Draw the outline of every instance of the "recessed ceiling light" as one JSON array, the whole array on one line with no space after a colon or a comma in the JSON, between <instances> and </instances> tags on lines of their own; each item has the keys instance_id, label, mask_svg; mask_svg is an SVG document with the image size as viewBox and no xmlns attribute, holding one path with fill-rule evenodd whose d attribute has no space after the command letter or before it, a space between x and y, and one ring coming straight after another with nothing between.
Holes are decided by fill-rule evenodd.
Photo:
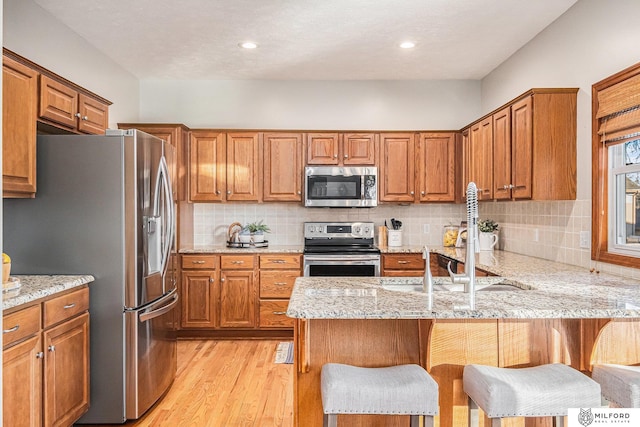
<instances>
[{"instance_id":1,"label":"recessed ceiling light","mask_svg":"<svg viewBox=\"0 0 640 427\"><path fill-rule=\"evenodd\" d=\"M240 43L239 42L239 46L245 49L253 49L257 48L258 45L254 42L248 41Z\"/></svg>"},{"instance_id":2,"label":"recessed ceiling light","mask_svg":"<svg viewBox=\"0 0 640 427\"><path fill-rule=\"evenodd\" d=\"M414 47L415 47L415 43L410 41L405 41L400 44L400 47L404 49L410 49Z\"/></svg>"}]
</instances>

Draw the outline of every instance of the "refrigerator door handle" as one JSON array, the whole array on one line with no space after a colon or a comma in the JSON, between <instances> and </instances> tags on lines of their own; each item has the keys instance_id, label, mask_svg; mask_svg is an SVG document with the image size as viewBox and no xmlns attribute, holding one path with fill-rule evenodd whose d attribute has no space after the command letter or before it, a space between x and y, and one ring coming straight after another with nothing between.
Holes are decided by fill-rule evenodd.
<instances>
[{"instance_id":1,"label":"refrigerator door handle","mask_svg":"<svg viewBox=\"0 0 640 427\"><path fill-rule=\"evenodd\" d=\"M173 291L157 303L147 308L144 312L139 315L140 322L145 322L152 319L160 316L164 314L173 309L178 302L179 296L176 290ZM162 305L158 308L154 307L157 305L164 304L166 299L171 300L167 305Z\"/></svg>"},{"instance_id":2,"label":"refrigerator door handle","mask_svg":"<svg viewBox=\"0 0 640 427\"><path fill-rule=\"evenodd\" d=\"M173 205L173 197L168 169L165 157L162 155L158 169L158 175L156 183L156 198L154 202L154 209L156 213L162 212L166 212L167 216L164 222L166 225L163 230L164 238L161 257L160 270L164 276L167 269L175 228L175 217ZM165 206L159 206L160 202L160 190L162 190Z\"/></svg>"}]
</instances>

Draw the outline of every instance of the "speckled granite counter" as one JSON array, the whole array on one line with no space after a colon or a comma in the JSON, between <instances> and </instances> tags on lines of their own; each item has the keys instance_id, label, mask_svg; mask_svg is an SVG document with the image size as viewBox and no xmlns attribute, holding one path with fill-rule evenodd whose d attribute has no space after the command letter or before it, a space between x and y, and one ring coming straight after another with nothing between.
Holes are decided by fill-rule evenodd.
<instances>
[{"instance_id":1,"label":"speckled granite counter","mask_svg":"<svg viewBox=\"0 0 640 427\"><path fill-rule=\"evenodd\" d=\"M271 245L265 248L248 247L246 248L231 248L221 245L196 245L188 247L184 247L179 250L179 253L184 254L214 254L237 253L254 253L258 254L263 253L303 253L303 245Z\"/></svg>"},{"instance_id":2,"label":"speckled granite counter","mask_svg":"<svg viewBox=\"0 0 640 427\"><path fill-rule=\"evenodd\" d=\"M5 310L23 305L42 298L48 297L60 292L87 284L95 280L93 276L89 275L20 275L15 277L19 278L21 285L19 292L11 291L3 295L2 309Z\"/></svg>"},{"instance_id":3,"label":"speckled granite counter","mask_svg":"<svg viewBox=\"0 0 640 427\"><path fill-rule=\"evenodd\" d=\"M591 273L585 269L531 257L500 251L479 254L476 267L489 271L531 289L511 292L476 292L476 310L457 308L468 304L469 295L459 292L438 291L434 293L433 310L427 310L427 295L420 292L407 292L384 289L382 283L412 282L417 279L387 278L297 278L286 315L297 318L320 319L392 319L445 318L640 318L640 282L611 275ZM434 252L464 261L464 250L449 248L430 248Z\"/></svg>"}]
</instances>

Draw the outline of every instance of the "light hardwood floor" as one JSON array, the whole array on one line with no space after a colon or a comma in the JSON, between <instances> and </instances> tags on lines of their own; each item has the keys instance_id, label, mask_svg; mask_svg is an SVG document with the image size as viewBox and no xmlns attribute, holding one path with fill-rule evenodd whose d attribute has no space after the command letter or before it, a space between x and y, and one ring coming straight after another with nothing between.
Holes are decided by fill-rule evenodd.
<instances>
[{"instance_id":1,"label":"light hardwood floor","mask_svg":"<svg viewBox=\"0 0 640 427\"><path fill-rule=\"evenodd\" d=\"M279 341L269 340L233 340L225 341L203 340L180 340L178 344L178 360L177 377L171 388L161 401L139 420L126 423L125 427L219 427L250 426L261 427L278 426L289 427L293 425L293 364L274 364L276 348Z\"/></svg>"}]
</instances>

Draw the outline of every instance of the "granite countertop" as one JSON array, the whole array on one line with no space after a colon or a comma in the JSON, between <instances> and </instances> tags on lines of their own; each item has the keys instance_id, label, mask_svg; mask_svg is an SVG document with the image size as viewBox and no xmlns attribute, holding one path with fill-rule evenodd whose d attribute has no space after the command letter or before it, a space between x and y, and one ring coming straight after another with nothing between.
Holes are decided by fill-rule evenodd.
<instances>
[{"instance_id":1,"label":"granite countertop","mask_svg":"<svg viewBox=\"0 0 640 427\"><path fill-rule=\"evenodd\" d=\"M14 291L3 293L2 309L5 310L29 303L42 298L48 297L60 292L87 284L95 280L94 276L88 275L18 275L13 277L19 279L21 286Z\"/></svg>"},{"instance_id":2,"label":"granite countertop","mask_svg":"<svg viewBox=\"0 0 640 427\"><path fill-rule=\"evenodd\" d=\"M230 248L225 245L193 245L195 246L182 247L179 251L180 254L203 254L250 253L260 254L279 253L283 253L302 254L304 249L303 245L273 245L263 248L252 247L240 248Z\"/></svg>"},{"instance_id":3,"label":"granite countertop","mask_svg":"<svg viewBox=\"0 0 640 427\"><path fill-rule=\"evenodd\" d=\"M476 306L474 310L463 307L469 303L469 295L461 292L434 291L432 310L427 310L428 294L385 289L383 285L421 282L419 278L396 278L388 277L366 278L301 277L297 279L291 297L287 313L288 317L314 319L337 319L446 318L453 319L476 318L481 319L504 318L640 318L640 282L612 275L591 273L588 269L502 251L478 253L476 267L505 278L519 287L529 289L503 292L476 292ZM433 251L464 262L465 249L445 248L429 248ZM448 278L436 279L436 283L451 283Z\"/></svg>"}]
</instances>

